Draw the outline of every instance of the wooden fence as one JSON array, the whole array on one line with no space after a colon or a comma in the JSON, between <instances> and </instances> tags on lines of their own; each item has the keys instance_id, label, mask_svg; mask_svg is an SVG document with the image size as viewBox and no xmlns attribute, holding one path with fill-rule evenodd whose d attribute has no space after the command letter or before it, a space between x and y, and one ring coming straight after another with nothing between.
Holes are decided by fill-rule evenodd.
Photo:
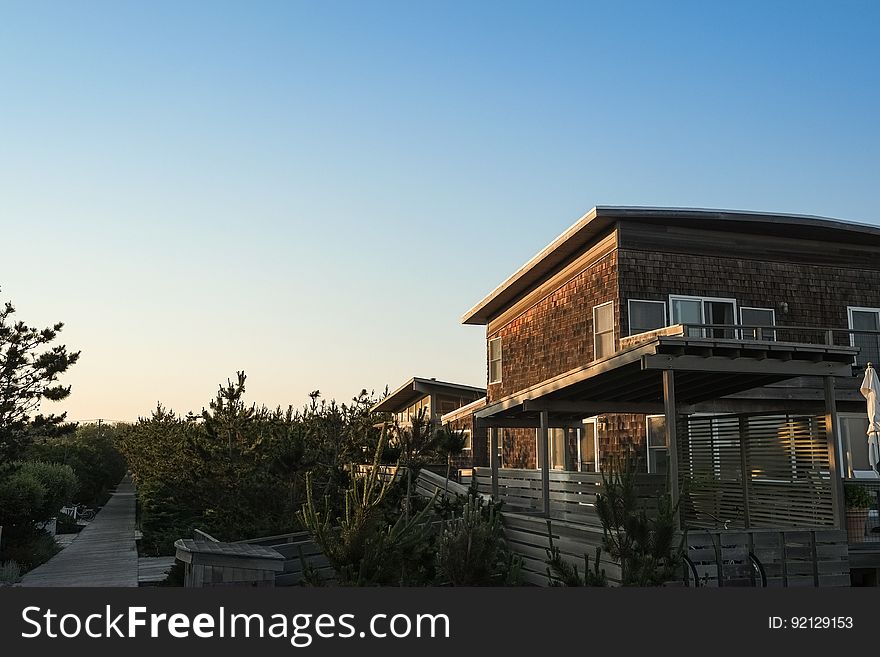
<instances>
[{"instance_id":1,"label":"wooden fence","mask_svg":"<svg viewBox=\"0 0 880 657\"><path fill-rule=\"evenodd\" d=\"M826 529L798 530L757 530L693 530L688 533L686 555L700 586L718 587L733 586L802 587L833 587L850 585L850 568L846 532Z\"/></svg>"},{"instance_id":2,"label":"wooden fence","mask_svg":"<svg viewBox=\"0 0 880 657\"><path fill-rule=\"evenodd\" d=\"M585 568L585 554L590 558L590 568L593 567L597 547L602 547L603 532L601 528L562 520L549 520L543 517L521 513L503 512L502 519L506 541L510 549L522 559L522 579L524 584L539 586L549 586L548 565L547 561L551 535L554 546L559 548L561 559L567 563L578 568L578 572L582 575ZM620 566L609 558L603 551L600 562L600 570L604 570L609 584L615 585L620 583Z\"/></svg>"},{"instance_id":3,"label":"wooden fence","mask_svg":"<svg viewBox=\"0 0 880 657\"><path fill-rule=\"evenodd\" d=\"M819 527L809 529L785 527L769 529L691 529L685 534L687 547L680 581L671 583L705 586L767 586L774 587L817 586L845 586L849 584L849 559L845 532ZM499 469L499 495L504 504L503 520L506 538L511 549L523 559L523 574L525 583L543 586L549 585L547 562L551 536L563 560L583 571L586 554L592 566L597 547L603 547L603 530L595 509L596 495L602 491L602 475L592 473L550 472L551 519L543 517L541 473L535 470ZM648 512L656 506L659 493L665 488L665 478L657 475L636 475L636 483L642 505ZM620 567L603 550L600 562L610 585L620 584ZM491 469L475 467L474 474L481 492L491 492Z\"/></svg>"},{"instance_id":4,"label":"wooden fence","mask_svg":"<svg viewBox=\"0 0 880 657\"><path fill-rule=\"evenodd\" d=\"M680 576L667 584L706 587L829 587L850 586L850 566L845 532L825 529L807 530L695 530L686 534L684 557ZM505 512L503 518L506 539L511 550L522 558L523 583L547 587L551 580L547 563L551 537L563 560L583 573L585 566L585 554L589 557L589 568L593 567L597 547L603 548L603 533L601 529L581 523L548 519L536 515ZM599 570L604 570L609 586L619 585L621 580L620 566L602 550Z\"/></svg>"},{"instance_id":5,"label":"wooden fence","mask_svg":"<svg viewBox=\"0 0 880 657\"><path fill-rule=\"evenodd\" d=\"M566 520L601 528L601 523L595 511L596 495L602 491L602 475L597 473L550 471L550 505L551 519ZM516 512L533 512L543 510L542 476L540 470L503 468L499 471L499 496L504 505L504 509ZM635 483L642 508L649 512L656 508L659 493L665 489L665 477L661 475L636 474ZM490 468L481 467L473 469L479 492L490 496L492 488Z\"/></svg>"}]
</instances>

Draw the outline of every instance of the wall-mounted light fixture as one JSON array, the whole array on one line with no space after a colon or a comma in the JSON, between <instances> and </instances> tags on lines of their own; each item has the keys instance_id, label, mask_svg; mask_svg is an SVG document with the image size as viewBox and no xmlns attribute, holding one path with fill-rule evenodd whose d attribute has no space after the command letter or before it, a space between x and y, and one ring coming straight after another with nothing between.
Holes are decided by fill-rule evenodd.
<instances>
[{"instance_id":1,"label":"wall-mounted light fixture","mask_svg":"<svg viewBox=\"0 0 880 657\"><path fill-rule=\"evenodd\" d=\"M779 305L781 313L784 315L788 314L789 310L789 304L784 301L779 304Z\"/></svg>"}]
</instances>

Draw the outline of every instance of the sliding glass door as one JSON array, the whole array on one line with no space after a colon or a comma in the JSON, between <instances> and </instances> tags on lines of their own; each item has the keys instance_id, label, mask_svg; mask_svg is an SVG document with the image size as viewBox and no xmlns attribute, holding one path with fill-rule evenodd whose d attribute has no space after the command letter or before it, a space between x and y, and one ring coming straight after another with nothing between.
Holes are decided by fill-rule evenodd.
<instances>
[{"instance_id":1,"label":"sliding glass door","mask_svg":"<svg viewBox=\"0 0 880 657\"><path fill-rule=\"evenodd\" d=\"M736 299L670 295L670 312L673 324L714 324L731 326L736 323ZM736 338L736 331L731 328L692 328L688 330L688 335L694 337Z\"/></svg>"}]
</instances>

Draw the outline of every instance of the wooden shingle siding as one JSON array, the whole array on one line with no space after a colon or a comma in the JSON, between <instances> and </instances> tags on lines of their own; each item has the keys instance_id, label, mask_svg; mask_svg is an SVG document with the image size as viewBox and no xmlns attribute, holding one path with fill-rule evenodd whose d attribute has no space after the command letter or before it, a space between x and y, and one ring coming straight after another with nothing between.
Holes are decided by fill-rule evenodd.
<instances>
[{"instance_id":1,"label":"wooden shingle siding","mask_svg":"<svg viewBox=\"0 0 880 657\"><path fill-rule=\"evenodd\" d=\"M747 237L716 236L713 252L709 250L710 241L704 235L700 250L685 252L685 247L694 246L682 230L675 234L680 241L633 241L630 227L625 226L618 255L620 295L624 302L620 317L620 329L626 336L629 326L625 301L629 299L642 299L668 302L670 294L735 298L738 306L771 308L775 310L777 325L798 325L848 328L847 306L880 307L880 253L856 250L851 246L823 245L828 252L824 262L815 262L820 259L809 241L762 237L763 249ZM815 333L803 338L814 342L819 336ZM787 313L782 312L781 303L787 303ZM791 333L786 333L781 338L791 339Z\"/></svg>"},{"instance_id":2,"label":"wooden shingle siding","mask_svg":"<svg viewBox=\"0 0 880 657\"><path fill-rule=\"evenodd\" d=\"M489 462L488 432L486 428L474 428L473 413L464 417L455 419L448 423L449 428L457 431L464 430L471 430L472 442L472 449L463 451L460 455L451 458L453 469L487 466Z\"/></svg>"},{"instance_id":3,"label":"wooden shingle siding","mask_svg":"<svg viewBox=\"0 0 880 657\"><path fill-rule=\"evenodd\" d=\"M610 301L615 302L615 321L618 321L620 309L617 280L617 263L616 250L604 256L503 326L489 333L488 339L502 337L502 382L488 385L488 402L493 401L593 360L593 330L592 309L596 305Z\"/></svg>"}]
</instances>

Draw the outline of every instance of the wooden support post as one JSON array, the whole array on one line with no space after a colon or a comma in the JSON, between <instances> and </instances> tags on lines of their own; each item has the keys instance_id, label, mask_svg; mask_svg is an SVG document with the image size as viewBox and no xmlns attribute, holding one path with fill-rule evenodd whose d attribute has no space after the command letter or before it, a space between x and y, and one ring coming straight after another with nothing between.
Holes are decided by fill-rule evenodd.
<instances>
[{"instance_id":1,"label":"wooden support post","mask_svg":"<svg viewBox=\"0 0 880 657\"><path fill-rule=\"evenodd\" d=\"M492 497L495 502L499 502L499 458L498 454L499 440L499 429L496 427L489 427L490 445L491 487Z\"/></svg>"},{"instance_id":2,"label":"wooden support post","mask_svg":"<svg viewBox=\"0 0 880 657\"><path fill-rule=\"evenodd\" d=\"M538 446L541 463L542 498L543 504L543 512L545 517L550 517L549 454L549 412L543 409L540 413L540 425Z\"/></svg>"},{"instance_id":3,"label":"wooden support post","mask_svg":"<svg viewBox=\"0 0 880 657\"><path fill-rule=\"evenodd\" d=\"M842 462L840 455L840 443L839 436L840 426L836 403L835 381L833 376L825 376L824 381L824 386L826 410L826 436L831 477L832 495L832 505L838 529L846 530L846 511L844 501L844 492L841 472Z\"/></svg>"},{"instance_id":4,"label":"wooden support post","mask_svg":"<svg viewBox=\"0 0 880 657\"><path fill-rule=\"evenodd\" d=\"M751 474L750 474L748 454L749 442L749 428L747 416L740 416L739 421L740 449L741 483L742 487L743 503L744 526L746 529L750 528L750 502L749 487Z\"/></svg>"},{"instance_id":5,"label":"wooden support post","mask_svg":"<svg viewBox=\"0 0 880 657\"><path fill-rule=\"evenodd\" d=\"M675 396L674 370L664 370L662 375L665 417L668 447L668 474L670 486L670 498L674 509L679 503L679 492L677 430L677 410ZM680 508L675 511L675 526L676 530L680 529Z\"/></svg>"}]
</instances>

